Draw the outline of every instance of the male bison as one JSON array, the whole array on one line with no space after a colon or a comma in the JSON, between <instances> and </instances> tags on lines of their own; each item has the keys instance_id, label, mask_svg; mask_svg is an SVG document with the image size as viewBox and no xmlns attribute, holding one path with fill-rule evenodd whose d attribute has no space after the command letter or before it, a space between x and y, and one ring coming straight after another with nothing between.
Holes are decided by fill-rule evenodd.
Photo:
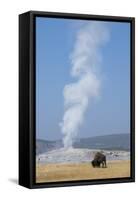
<instances>
[{"instance_id":1,"label":"male bison","mask_svg":"<svg viewBox=\"0 0 138 200\"><path fill-rule=\"evenodd\" d=\"M100 167L101 163L102 165L102 167L107 167L106 164L106 156L103 154L99 152L97 152L94 157L94 159L91 163L93 167Z\"/></svg>"}]
</instances>

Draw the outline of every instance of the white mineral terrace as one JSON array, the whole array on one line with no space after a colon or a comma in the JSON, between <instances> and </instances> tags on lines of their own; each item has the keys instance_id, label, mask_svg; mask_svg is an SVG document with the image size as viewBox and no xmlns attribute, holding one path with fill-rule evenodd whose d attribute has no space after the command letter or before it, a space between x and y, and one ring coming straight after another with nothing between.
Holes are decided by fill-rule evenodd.
<instances>
[{"instance_id":1,"label":"white mineral terrace","mask_svg":"<svg viewBox=\"0 0 138 200\"><path fill-rule=\"evenodd\" d=\"M98 152L98 150L91 149L73 148L67 149L61 148L59 149L58 149L46 152L47 153L40 154L36 156L36 162L39 163L74 163L91 162L96 152ZM109 151L103 150L102 153L104 153L106 155L107 161L108 163L108 160L129 160L130 158L130 152L124 151Z\"/></svg>"}]
</instances>

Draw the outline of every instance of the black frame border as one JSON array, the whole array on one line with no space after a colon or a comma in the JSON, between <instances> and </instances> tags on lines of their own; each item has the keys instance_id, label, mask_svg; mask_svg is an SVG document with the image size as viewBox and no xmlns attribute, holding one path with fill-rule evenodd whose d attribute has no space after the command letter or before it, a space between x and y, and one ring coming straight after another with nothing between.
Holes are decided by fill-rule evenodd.
<instances>
[{"instance_id":1,"label":"black frame border","mask_svg":"<svg viewBox=\"0 0 138 200\"><path fill-rule=\"evenodd\" d=\"M102 184L116 183L135 182L135 18L133 17L110 16L100 15L78 14L70 13L43 12L35 11L30 11L19 15L19 51L20 49L19 56L19 184L26 187L31 188L41 188L71 186L91 185ZM55 18L69 19L88 20L104 21L119 22L130 23L130 44L130 48L131 47L130 51L131 57L130 62L130 90L131 88L130 105L131 110L130 113L130 124L131 124L130 128L131 134L130 138L131 144L131 177L121 178L102 179L88 180L64 181L56 182L36 183L36 136L35 132L36 120L36 115L35 111L36 107L36 46L35 42L36 36L36 17ZM22 54L23 50L21 49L23 48L27 49L27 63L29 68L25 75L28 75L28 97L29 95L27 107L29 124L25 121L24 124L28 129L28 136L24 143L22 142L23 137L22 126L20 126L22 120L22 115L21 111L23 111L24 106L21 104L24 104L26 96L21 100L22 95L21 91L23 86L23 82L22 80L23 76L22 72L22 68L25 64L25 61L23 61ZM25 150L24 144L26 144L28 148L27 149L29 152L27 162L24 170L24 165L23 160L25 160L26 153L21 152ZM22 20L27 31L26 36L24 36L24 40L29 43L23 44L22 39L24 34L21 32L25 29L22 28ZM22 155L24 159L21 158ZM28 26L26 27L27 22Z\"/></svg>"}]
</instances>

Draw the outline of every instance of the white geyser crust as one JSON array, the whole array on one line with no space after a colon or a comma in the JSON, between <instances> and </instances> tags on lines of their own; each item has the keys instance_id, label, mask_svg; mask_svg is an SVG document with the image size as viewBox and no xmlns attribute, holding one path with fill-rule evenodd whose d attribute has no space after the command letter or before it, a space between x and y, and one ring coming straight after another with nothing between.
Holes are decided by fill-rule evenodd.
<instances>
[{"instance_id":1,"label":"white geyser crust","mask_svg":"<svg viewBox=\"0 0 138 200\"><path fill-rule=\"evenodd\" d=\"M65 109L63 118L61 124L60 122L61 131L63 134L63 140L64 148L68 149L73 146L73 142L77 135L80 127L84 120L84 115L92 98L98 97L100 94L101 83L99 69L101 65L101 55L100 50L103 45L108 41L109 37L109 33L104 22L97 22L85 22L80 28L76 34L76 38L72 53L70 57L71 61L71 76L75 78L75 82L65 85L63 92L64 98L64 105Z\"/></svg>"}]
</instances>

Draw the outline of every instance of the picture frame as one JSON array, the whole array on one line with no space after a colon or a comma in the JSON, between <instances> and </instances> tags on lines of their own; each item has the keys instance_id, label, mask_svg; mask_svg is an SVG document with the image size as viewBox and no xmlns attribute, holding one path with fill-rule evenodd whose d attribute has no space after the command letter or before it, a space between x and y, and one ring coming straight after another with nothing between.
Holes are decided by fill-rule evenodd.
<instances>
[{"instance_id":1,"label":"picture frame","mask_svg":"<svg viewBox=\"0 0 138 200\"><path fill-rule=\"evenodd\" d=\"M39 188L71 186L91 185L100 184L118 183L133 182L135 181L135 18L133 17L109 16L68 13L45 12L35 11L30 11L19 15L19 185L29 188ZM37 50L36 41L36 17L42 18L51 19L51 22L54 19L63 20L70 20L95 21L105 22L128 23L130 26L130 45L129 49L130 55L130 65L129 63L130 71L130 84L129 82L130 90L130 154L130 177L102 178L92 179L64 180L60 181L36 182L36 116L36 94L37 96L36 87L36 64L36 48ZM52 52L52 48L48 50Z\"/></svg>"}]
</instances>

